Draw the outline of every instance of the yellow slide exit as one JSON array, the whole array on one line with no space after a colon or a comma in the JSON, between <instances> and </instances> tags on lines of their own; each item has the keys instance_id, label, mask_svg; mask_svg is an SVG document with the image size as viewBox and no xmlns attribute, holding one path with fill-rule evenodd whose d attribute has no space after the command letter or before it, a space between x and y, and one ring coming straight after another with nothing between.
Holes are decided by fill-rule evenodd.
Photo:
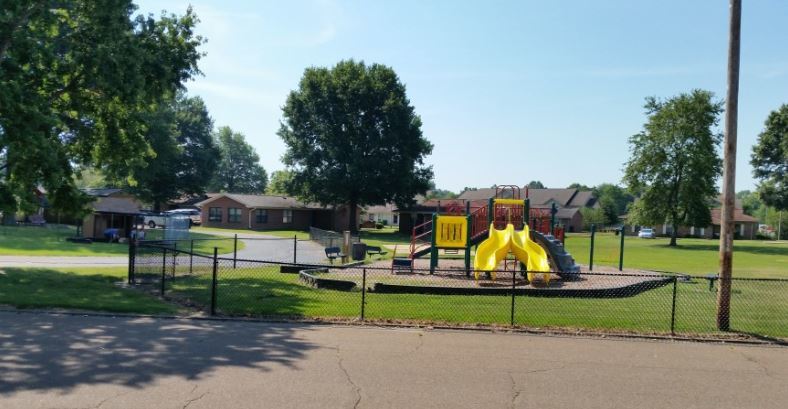
<instances>
[{"instance_id":1,"label":"yellow slide exit","mask_svg":"<svg viewBox=\"0 0 788 409\"><path fill-rule=\"evenodd\" d=\"M550 274L550 267L546 252L540 245L530 239L529 230L527 224L522 231L515 231L513 226L510 222L504 230L497 230L492 223L489 230L489 237L479 245L474 261L474 270L476 280L480 271L491 272L496 270L499 263L506 258L508 253L512 252L519 261L526 265L528 278L531 282L537 272L543 272L544 281L549 284Z\"/></svg>"}]
</instances>

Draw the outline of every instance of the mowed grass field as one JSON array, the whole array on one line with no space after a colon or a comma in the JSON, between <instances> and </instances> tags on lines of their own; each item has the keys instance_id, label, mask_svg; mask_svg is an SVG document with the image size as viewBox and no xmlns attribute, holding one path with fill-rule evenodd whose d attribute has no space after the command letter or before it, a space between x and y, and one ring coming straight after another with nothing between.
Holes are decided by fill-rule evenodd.
<instances>
[{"instance_id":1,"label":"mowed grass field","mask_svg":"<svg viewBox=\"0 0 788 409\"><path fill-rule=\"evenodd\" d=\"M624 267L629 268L655 270L700 275L715 273L719 270L719 240L683 238L678 239L678 247L668 247L668 238L642 239L631 236L625 236ZM734 277L788 278L788 242L781 242L750 240L735 240L734 245ZM594 265L618 266L620 237L610 233L597 233L595 239ZM590 234L569 234L565 241L565 246L578 263L587 265L589 261Z\"/></svg>"},{"instance_id":2,"label":"mowed grass field","mask_svg":"<svg viewBox=\"0 0 788 409\"><path fill-rule=\"evenodd\" d=\"M23 226L0 226L0 255L49 256L128 256L128 245L120 243L110 243L96 242L89 244L67 242L67 238L76 236L76 228L72 226L58 225L51 225L43 227ZM233 252L233 240L226 237L202 233L191 232L190 237L195 239L195 251L206 253L213 253L213 247L218 247L221 254ZM161 229L149 232L147 238L151 239L161 235ZM239 241L239 250L245 245ZM182 245L188 245L185 241Z\"/></svg>"},{"instance_id":3,"label":"mowed grass field","mask_svg":"<svg viewBox=\"0 0 788 409\"><path fill-rule=\"evenodd\" d=\"M177 308L156 298L138 291L121 288L115 284L126 280L127 272L126 267L105 268L70 268L66 267L59 269L29 268L6 268L0 268L0 305L6 305L18 308L59 308L114 312L152 314L173 314L179 312Z\"/></svg>"},{"instance_id":4,"label":"mowed grass field","mask_svg":"<svg viewBox=\"0 0 788 409\"><path fill-rule=\"evenodd\" d=\"M360 316L361 290L347 292L312 288L299 281L298 275L278 273L278 267L261 267L252 269L220 269L217 291L217 308L220 313L234 315L354 319ZM673 283L634 296L622 298L560 298L515 296L515 324L533 327L558 327L662 333L670 333L671 325ZM366 295L365 318L438 324L489 324L510 325L511 296L463 296L400 294L378 294L369 291ZM733 286L732 325L734 331L787 338L788 331L788 281L736 281ZM709 290L707 280L699 279L687 282L677 282L675 331L688 334L702 334L715 333L715 308L716 292ZM210 274L202 274L174 279L167 284L167 294L208 307L210 300Z\"/></svg>"}]
</instances>

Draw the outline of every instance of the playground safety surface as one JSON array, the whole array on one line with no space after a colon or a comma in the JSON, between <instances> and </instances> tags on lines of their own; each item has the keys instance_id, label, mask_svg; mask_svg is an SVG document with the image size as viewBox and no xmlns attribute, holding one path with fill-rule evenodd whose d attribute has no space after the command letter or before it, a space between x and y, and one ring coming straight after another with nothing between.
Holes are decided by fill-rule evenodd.
<instances>
[{"instance_id":1,"label":"playground safety surface","mask_svg":"<svg viewBox=\"0 0 788 409\"><path fill-rule=\"evenodd\" d=\"M361 284L362 268L366 267L367 286L372 287L375 283L458 288L495 288L508 289L512 288L512 280L513 262L509 266L509 270L499 272L494 280L481 273L479 280L475 280L473 274L466 276L463 260L448 259L440 261L439 269L433 274L429 274L429 260L416 259L414 265L414 271L404 270L391 270L391 260L383 260L351 269L331 269L329 273L320 276L324 278L346 280ZM551 274L549 285L544 282L542 273L537 273L534 281L530 283L517 274L515 280L515 289L539 289L574 290L605 289L613 291L638 285L666 281L666 276L654 271L626 269L622 271L609 267L596 267L592 273L583 266L577 279L564 279L555 274ZM503 262L500 267L503 270Z\"/></svg>"}]
</instances>

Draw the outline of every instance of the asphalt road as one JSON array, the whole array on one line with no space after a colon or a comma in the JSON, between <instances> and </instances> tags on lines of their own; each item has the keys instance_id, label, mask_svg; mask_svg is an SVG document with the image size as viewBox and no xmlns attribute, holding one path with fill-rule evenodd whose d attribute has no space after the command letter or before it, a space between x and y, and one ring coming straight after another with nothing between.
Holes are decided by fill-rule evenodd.
<instances>
[{"instance_id":1,"label":"asphalt road","mask_svg":"<svg viewBox=\"0 0 788 409\"><path fill-rule=\"evenodd\" d=\"M477 332L325 326L227 321L209 321L0 312L0 408L26 408L475 408L785 408L788 401L788 348L658 341L597 339Z\"/></svg>"}]
</instances>

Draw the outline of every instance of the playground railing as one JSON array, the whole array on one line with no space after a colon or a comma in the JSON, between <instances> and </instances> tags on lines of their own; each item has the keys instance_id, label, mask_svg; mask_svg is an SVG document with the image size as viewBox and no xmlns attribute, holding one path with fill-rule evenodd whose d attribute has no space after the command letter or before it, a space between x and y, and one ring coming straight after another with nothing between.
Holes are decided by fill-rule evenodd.
<instances>
[{"instance_id":1,"label":"playground railing","mask_svg":"<svg viewBox=\"0 0 788 409\"><path fill-rule=\"evenodd\" d=\"M491 326L534 330L702 337L765 339L780 343L788 342L788 279L750 278L733 279L730 319L732 331L722 332L716 330L716 292L720 285L716 276L697 276L671 273L602 271L561 278L558 272L529 274L513 264L506 270L480 274L479 281L467 277L463 270L441 269L430 275L428 270L393 270L385 267L293 263L283 259L263 260L235 259L224 255L197 253L151 244L130 247L129 281L171 301L215 315L269 317L278 319L351 321L360 319L374 322L460 326Z\"/></svg>"}]
</instances>

